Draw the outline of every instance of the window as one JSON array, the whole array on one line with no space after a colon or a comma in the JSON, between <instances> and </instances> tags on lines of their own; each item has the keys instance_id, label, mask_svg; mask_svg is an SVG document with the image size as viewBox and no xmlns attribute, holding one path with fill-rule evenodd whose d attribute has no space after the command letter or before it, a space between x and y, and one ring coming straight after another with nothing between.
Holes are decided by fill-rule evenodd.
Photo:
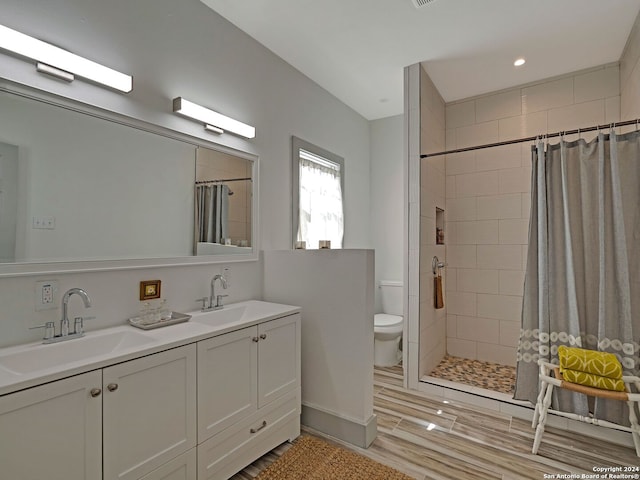
<instances>
[{"instance_id":1,"label":"window","mask_svg":"<svg viewBox=\"0 0 640 480\"><path fill-rule=\"evenodd\" d=\"M343 198L344 186L344 162L343 158L300 139L292 136L293 154L293 245L298 241L305 241L307 249L318 249L320 240L330 240L332 248L342 248L344 232Z\"/></svg>"}]
</instances>

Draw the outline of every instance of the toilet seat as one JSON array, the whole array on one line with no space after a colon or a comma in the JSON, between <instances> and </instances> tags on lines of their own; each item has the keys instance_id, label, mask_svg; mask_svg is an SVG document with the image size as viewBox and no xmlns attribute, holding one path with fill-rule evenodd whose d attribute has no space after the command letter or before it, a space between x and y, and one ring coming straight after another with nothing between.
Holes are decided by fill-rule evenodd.
<instances>
[{"instance_id":1,"label":"toilet seat","mask_svg":"<svg viewBox=\"0 0 640 480\"><path fill-rule=\"evenodd\" d=\"M402 316L380 313L374 315L374 328L375 332L386 333L396 333L394 332L402 333L402 326L403 318Z\"/></svg>"}]
</instances>

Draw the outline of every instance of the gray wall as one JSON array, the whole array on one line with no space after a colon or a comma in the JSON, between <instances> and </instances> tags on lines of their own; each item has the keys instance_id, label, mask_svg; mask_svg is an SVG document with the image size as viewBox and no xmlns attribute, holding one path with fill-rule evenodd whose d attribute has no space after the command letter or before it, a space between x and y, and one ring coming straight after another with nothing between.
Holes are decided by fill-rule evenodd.
<instances>
[{"instance_id":1,"label":"gray wall","mask_svg":"<svg viewBox=\"0 0 640 480\"><path fill-rule=\"evenodd\" d=\"M381 311L377 282L381 280L403 281L403 211L406 198L403 173L403 116L399 115L371 121L371 132L371 233L372 245L375 250L376 311Z\"/></svg>"}]
</instances>

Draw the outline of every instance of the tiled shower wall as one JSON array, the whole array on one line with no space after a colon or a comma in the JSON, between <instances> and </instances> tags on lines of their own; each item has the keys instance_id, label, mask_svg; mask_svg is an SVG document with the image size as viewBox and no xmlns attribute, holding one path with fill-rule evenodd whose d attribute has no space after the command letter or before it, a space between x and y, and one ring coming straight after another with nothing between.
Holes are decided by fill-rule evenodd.
<instances>
[{"instance_id":1,"label":"tiled shower wall","mask_svg":"<svg viewBox=\"0 0 640 480\"><path fill-rule=\"evenodd\" d=\"M635 22L620 60L621 120L630 120L640 118L640 17L640 13Z\"/></svg>"},{"instance_id":2,"label":"tiled shower wall","mask_svg":"<svg viewBox=\"0 0 640 480\"><path fill-rule=\"evenodd\" d=\"M446 261L445 245L436 245L436 208L445 209L445 160L443 155L420 160L420 278L419 333L420 337L419 360L419 376L427 375L445 355L446 341L446 309L434 309L432 261L433 256L437 256L442 263ZM422 67L420 67L420 150L421 154L445 151L445 102Z\"/></svg>"},{"instance_id":3,"label":"tiled shower wall","mask_svg":"<svg viewBox=\"0 0 640 480\"><path fill-rule=\"evenodd\" d=\"M446 182L446 215L445 236L447 263L446 294L447 315L446 320L447 352L451 355L514 366L520 323L530 204L530 142L448 155L445 160ZM447 150L620 121L620 70L617 63L446 105L446 146Z\"/></svg>"}]
</instances>

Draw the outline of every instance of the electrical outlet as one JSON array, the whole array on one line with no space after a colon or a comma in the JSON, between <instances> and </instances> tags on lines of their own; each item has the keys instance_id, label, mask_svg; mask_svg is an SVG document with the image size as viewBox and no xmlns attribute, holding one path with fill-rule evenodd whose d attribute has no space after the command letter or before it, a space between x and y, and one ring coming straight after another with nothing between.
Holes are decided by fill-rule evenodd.
<instances>
[{"instance_id":1,"label":"electrical outlet","mask_svg":"<svg viewBox=\"0 0 640 480\"><path fill-rule=\"evenodd\" d=\"M222 269L222 274L226 280L227 285L227 289L231 287L231 268L228 266L224 266Z\"/></svg>"},{"instance_id":2,"label":"electrical outlet","mask_svg":"<svg viewBox=\"0 0 640 480\"><path fill-rule=\"evenodd\" d=\"M45 281L37 281L35 285L35 307L36 311L51 309L57 308L56 298L58 289L58 280L47 280Z\"/></svg>"}]
</instances>

